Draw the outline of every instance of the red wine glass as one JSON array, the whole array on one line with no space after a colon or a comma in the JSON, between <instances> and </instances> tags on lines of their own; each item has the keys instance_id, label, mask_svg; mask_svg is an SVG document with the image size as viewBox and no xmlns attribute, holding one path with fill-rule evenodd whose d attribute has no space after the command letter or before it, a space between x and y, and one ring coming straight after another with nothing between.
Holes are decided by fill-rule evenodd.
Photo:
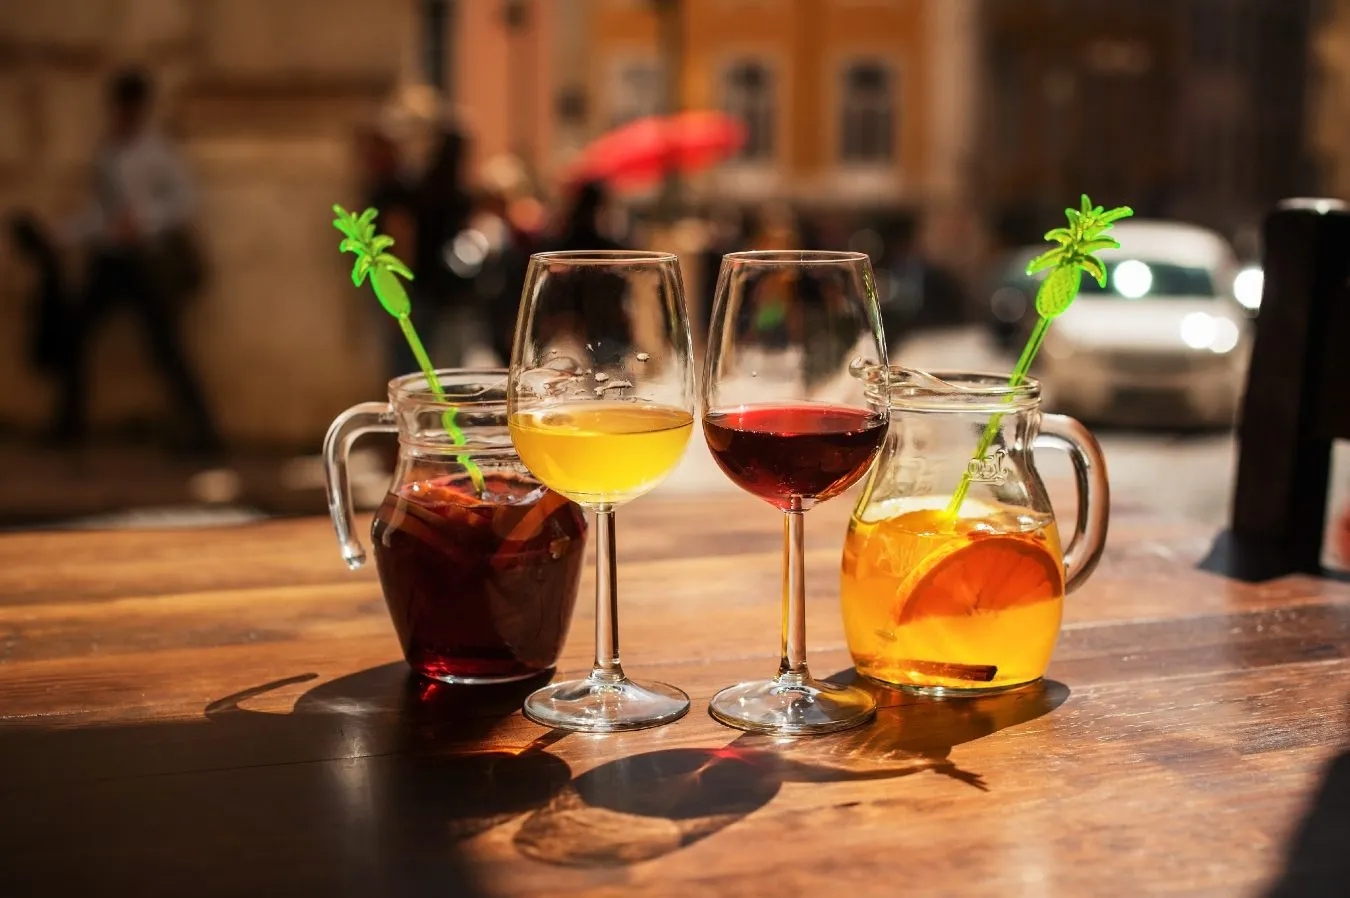
<instances>
[{"instance_id":1,"label":"red wine glass","mask_svg":"<svg viewBox=\"0 0 1350 898\"><path fill-rule=\"evenodd\" d=\"M723 257L715 299L702 389L704 434L714 459L734 483L785 512L784 618L780 667L774 679L744 682L721 690L710 703L710 714L722 723L748 731L784 735L827 733L863 724L875 714L875 702L866 691L812 678L806 661L803 515L809 508L844 491L866 473L887 432L888 412L868 398L853 371L860 365L886 364L885 344L869 258L862 253L775 251L734 253Z\"/></svg>"}]
</instances>

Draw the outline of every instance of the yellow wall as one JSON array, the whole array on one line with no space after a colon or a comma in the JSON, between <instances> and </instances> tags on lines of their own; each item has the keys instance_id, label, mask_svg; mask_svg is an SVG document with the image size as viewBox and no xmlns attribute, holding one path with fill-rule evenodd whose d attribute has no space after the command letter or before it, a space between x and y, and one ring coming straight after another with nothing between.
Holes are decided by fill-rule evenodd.
<instances>
[{"instance_id":1,"label":"yellow wall","mask_svg":"<svg viewBox=\"0 0 1350 898\"><path fill-rule=\"evenodd\" d=\"M896 83L894 167L909 187L922 183L927 159L925 134L930 88L928 46L925 37L930 0L684 0L684 75L680 95L686 108L714 108L720 104L720 73L723 65L739 55L750 53L768 58L773 64L778 95L776 106L776 162L787 183L827 181L837 165L839 149L839 80L844 61L855 56L879 57L890 63ZM609 79L615 58L657 53L658 17L650 4L636 0L600 0L592 10L590 25L591 58L589 79L592 129L601 131L608 121Z\"/></svg>"}]
</instances>

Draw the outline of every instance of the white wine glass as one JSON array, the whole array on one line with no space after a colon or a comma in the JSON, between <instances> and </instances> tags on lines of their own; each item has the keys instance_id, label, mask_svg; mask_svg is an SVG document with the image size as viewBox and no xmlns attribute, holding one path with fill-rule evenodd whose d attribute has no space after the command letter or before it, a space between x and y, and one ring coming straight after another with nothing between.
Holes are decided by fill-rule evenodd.
<instances>
[{"instance_id":1,"label":"white wine glass","mask_svg":"<svg viewBox=\"0 0 1350 898\"><path fill-rule=\"evenodd\" d=\"M620 662L614 516L618 507L650 491L678 464L691 434L695 404L692 345L677 256L666 253L626 251L544 252L531 257L516 330L508 382L508 422L520 459L543 484L595 512L596 550L596 649L593 671L583 679L554 683L533 693L524 703L524 715L539 724L582 732L613 732L656 726L681 718L689 709L689 697L674 685L629 680Z\"/></svg>"}]
</instances>

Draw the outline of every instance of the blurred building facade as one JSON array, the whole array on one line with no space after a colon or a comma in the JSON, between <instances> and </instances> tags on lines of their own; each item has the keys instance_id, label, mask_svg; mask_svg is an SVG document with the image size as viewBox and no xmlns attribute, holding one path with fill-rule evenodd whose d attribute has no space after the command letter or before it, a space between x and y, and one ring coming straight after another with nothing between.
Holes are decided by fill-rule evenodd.
<instances>
[{"instance_id":1,"label":"blurred building facade","mask_svg":"<svg viewBox=\"0 0 1350 898\"><path fill-rule=\"evenodd\" d=\"M157 118L177 142L195 175L200 194L199 236L210 261L211 285L186 313L186 341L227 439L237 442L310 443L336 412L356 398L379 395L381 364L374 302L340 282L345 270L326 211L333 202L356 203L352 141L355 123L370 119L398 84L415 77L413 0L383 0L377 16L360 0L44 0L0 19L0 209L29 208L52 227L88 199L91 155L104 130L105 79L123 64L140 65L157 79ZM51 400L50 385L25 368L23 351L30 273L4 250L0 254L0 422L33 430L45 423ZM94 428L163 417L166 401L128 321L101 335L92 368Z\"/></svg>"},{"instance_id":2,"label":"blurred building facade","mask_svg":"<svg viewBox=\"0 0 1350 898\"><path fill-rule=\"evenodd\" d=\"M1072 195L1083 190L1106 202L1129 202L1145 215L1183 218L1232 232L1255 221L1281 197L1308 190L1313 179L1309 147L1310 63L1308 55L1316 4L1311 0L1135 0L1129 3L1081 2L1074 0L983 0L982 15L983 101L978 182L991 214L1028 239Z\"/></svg>"},{"instance_id":3,"label":"blurred building facade","mask_svg":"<svg viewBox=\"0 0 1350 898\"><path fill-rule=\"evenodd\" d=\"M1323 192L1350 202L1350 0L1328 0L1323 7L1313 47L1316 70L1315 88L1317 92L1312 127L1312 139L1320 172Z\"/></svg>"},{"instance_id":4,"label":"blurred building facade","mask_svg":"<svg viewBox=\"0 0 1350 898\"><path fill-rule=\"evenodd\" d=\"M534 178L547 183L560 147L555 110L556 57L567 48L566 24L570 11L565 2L528 0L418 0L424 54L421 65L427 81L440 89L462 127L472 136L470 171L476 171L491 159L508 154L519 159ZM443 48L439 56L434 49L438 43Z\"/></svg>"},{"instance_id":5,"label":"blurred building facade","mask_svg":"<svg viewBox=\"0 0 1350 898\"><path fill-rule=\"evenodd\" d=\"M311 443L338 409L381 390L383 321L370 297L350 287L325 210L334 201L357 203L352 130L392 104L426 122L448 103L474 136L475 162L515 153L543 188L586 142L624 120L670 108L721 108L743 118L750 137L739 159L687 182L688 198L699 204L787 199L807 208L854 214L907 209L923 213L932 254L972 269L977 218L1022 217L1036 236L1077 191L1231 229L1282 196L1319 189L1350 196L1350 0L576 0L382 0L377 15L359 0L42 0L0 20L0 211L27 207L55 225L87 197L90 156L101 133L104 78L124 63L144 65L160 82L159 116L194 168L202 194L201 239L211 260L212 286L187 313L188 342L228 440ZM36 429L50 408L50 386L23 364L27 271L0 246L0 424ZM94 362L94 424L163 415L166 402L129 325L104 335ZM1310 99L1311 69L1318 71L1318 102Z\"/></svg>"},{"instance_id":6,"label":"blurred building facade","mask_svg":"<svg viewBox=\"0 0 1350 898\"><path fill-rule=\"evenodd\" d=\"M576 36L584 45L560 85L571 128L593 134L635 118L675 108L724 110L740 117L746 125L748 140L738 159L688 183L694 200L713 198L750 203L774 198L813 207L834 206L857 210L950 203L964 186L973 135L975 0L597 0L572 6L583 18Z\"/></svg>"}]
</instances>

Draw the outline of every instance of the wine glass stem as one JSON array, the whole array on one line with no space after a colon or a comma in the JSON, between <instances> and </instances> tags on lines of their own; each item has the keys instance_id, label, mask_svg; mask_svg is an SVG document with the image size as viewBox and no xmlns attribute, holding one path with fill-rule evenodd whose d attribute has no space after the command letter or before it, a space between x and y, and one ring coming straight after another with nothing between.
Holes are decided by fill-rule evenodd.
<instances>
[{"instance_id":1,"label":"wine glass stem","mask_svg":"<svg viewBox=\"0 0 1350 898\"><path fill-rule=\"evenodd\" d=\"M619 658L617 594L617 573L613 506L605 505L595 509L596 536L596 654L591 679L611 683L623 680L624 675Z\"/></svg>"},{"instance_id":2,"label":"wine glass stem","mask_svg":"<svg viewBox=\"0 0 1350 898\"><path fill-rule=\"evenodd\" d=\"M785 514L784 532L785 536L782 650L778 678L780 682L800 683L809 679L806 657L804 556L804 513L798 500L794 500L792 509Z\"/></svg>"}]
</instances>

